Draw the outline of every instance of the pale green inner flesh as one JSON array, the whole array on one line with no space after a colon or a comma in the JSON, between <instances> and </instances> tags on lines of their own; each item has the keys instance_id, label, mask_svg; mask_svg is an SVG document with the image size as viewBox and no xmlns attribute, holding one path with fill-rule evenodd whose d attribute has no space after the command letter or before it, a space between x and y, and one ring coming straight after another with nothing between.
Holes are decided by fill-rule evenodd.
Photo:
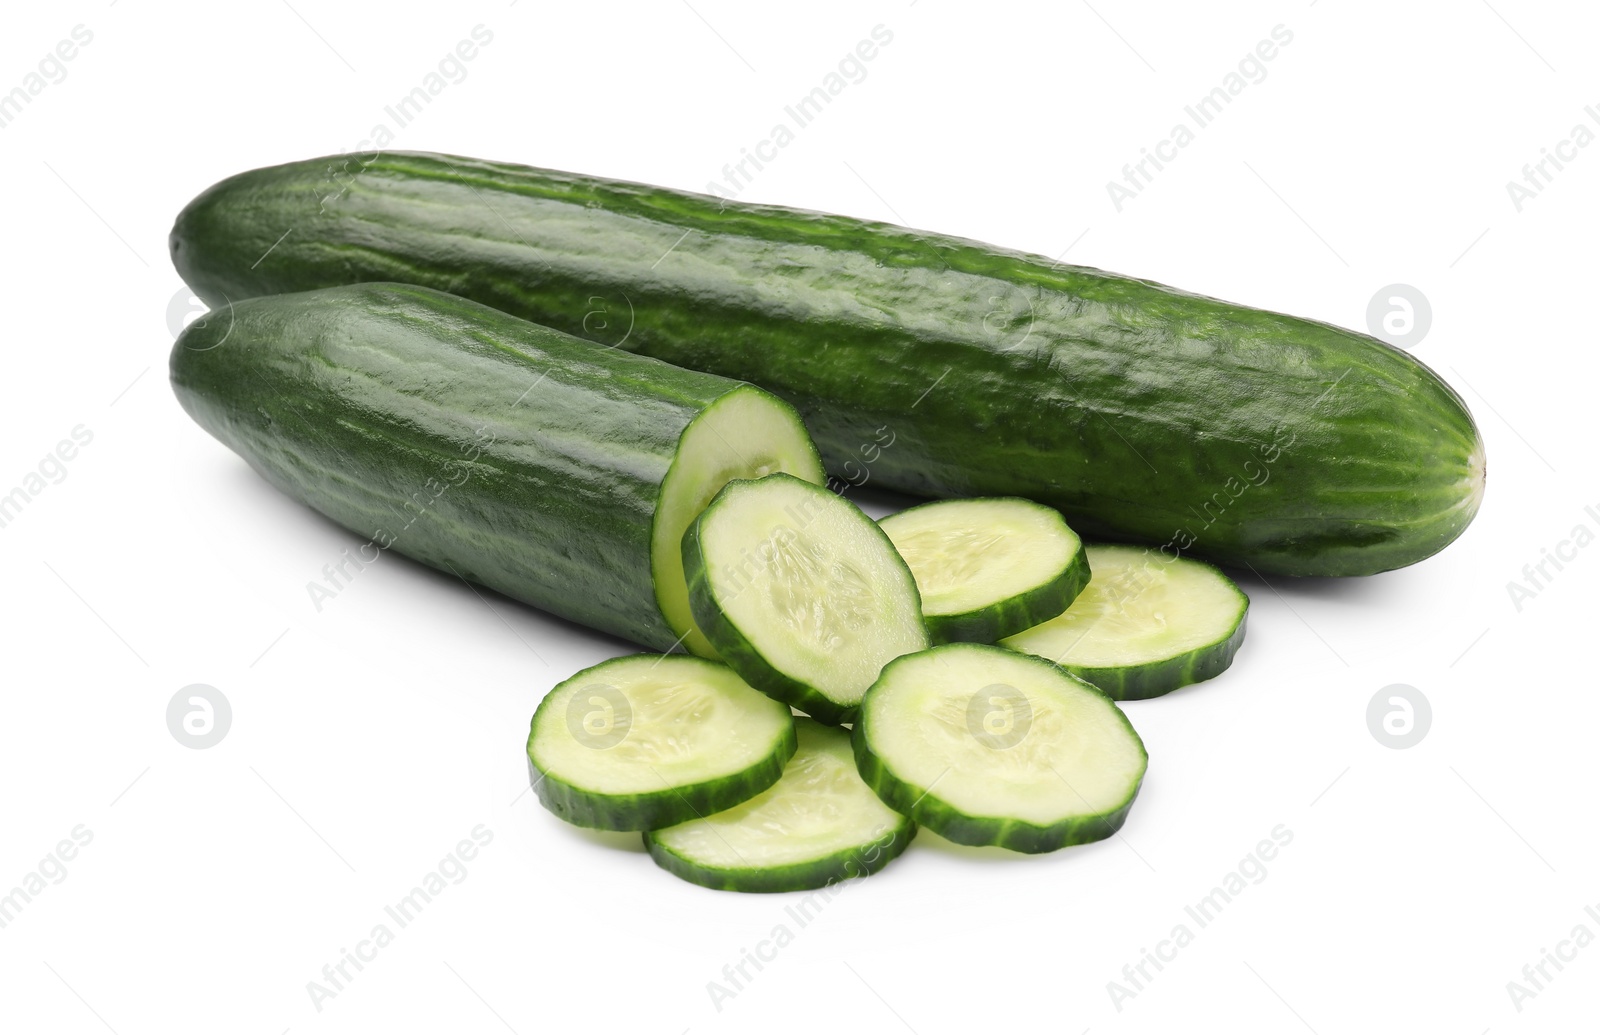
<instances>
[{"instance_id":1,"label":"pale green inner flesh","mask_svg":"<svg viewBox=\"0 0 1600 1035\"><path fill-rule=\"evenodd\" d=\"M865 703L873 753L899 778L971 817L1020 820L1040 826L1120 809L1136 791L1146 766L1143 748L1112 702L1074 678L1033 661L964 645L936 649L900 662Z\"/></svg>"},{"instance_id":2,"label":"pale green inner flesh","mask_svg":"<svg viewBox=\"0 0 1600 1035\"><path fill-rule=\"evenodd\" d=\"M681 544L686 529L729 480L755 478L781 471L820 485L826 477L810 438L794 414L764 393L743 388L720 398L690 423L680 439L677 455L664 481L658 511L652 527L651 562L658 603L670 626L690 652L715 659L716 651L695 624L689 607Z\"/></svg>"},{"instance_id":3,"label":"pale green inner flesh","mask_svg":"<svg viewBox=\"0 0 1600 1035\"><path fill-rule=\"evenodd\" d=\"M903 563L873 522L854 505L825 490L776 478L745 484L705 514L701 536L709 583L717 605L768 665L844 706L856 705L888 660L929 646L915 585Z\"/></svg>"},{"instance_id":4,"label":"pale green inner flesh","mask_svg":"<svg viewBox=\"0 0 1600 1035\"><path fill-rule=\"evenodd\" d=\"M910 568L921 592L924 614L941 616L967 613L1020 596L1060 576L1068 568L1082 547L1079 540L1056 511L1027 501L1008 499L942 500L883 518L880 524Z\"/></svg>"},{"instance_id":5,"label":"pale green inner flesh","mask_svg":"<svg viewBox=\"0 0 1600 1035\"><path fill-rule=\"evenodd\" d=\"M1247 601L1231 580L1207 565L1135 546L1091 545L1086 547L1091 573L1090 583L1061 616L1000 641L1002 646L1043 657L1060 664L1102 668L1131 667L1165 661L1226 640L1242 620Z\"/></svg>"},{"instance_id":6,"label":"pale green inner flesh","mask_svg":"<svg viewBox=\"0 0 1600 1035\"><path fill-rule=\"evenodd\" d=\"M733 809L655 832L653 838L680 856L711 869L767 869L813 861L873 844L905 824L903 818L883 804L859 776L852 755L849 733L801 719L797 723L799 747L777 784Z\"/></svg>"},{"instance_id":7,"label":"pale green inner flesh","mask_svg":"<svg viewBox=\"0 0 1600 1035\"><path fill-rule=\"evenodd\" d=\"M545 701L530 743L530 754L540 771L575 787L601 794L630 794L655 792L738 774L773 754L792 721L789 709L748 686L726 666L682 655L639 655L597 665L555 687Z\"/></svg>"}]
</instances>

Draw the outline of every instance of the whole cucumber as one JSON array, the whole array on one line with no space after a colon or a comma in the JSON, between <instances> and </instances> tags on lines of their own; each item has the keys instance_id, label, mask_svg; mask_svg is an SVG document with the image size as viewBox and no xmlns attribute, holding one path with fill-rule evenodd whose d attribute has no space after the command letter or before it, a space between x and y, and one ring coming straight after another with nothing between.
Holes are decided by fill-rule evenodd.
<instances>
[{"instance_id":1,"label":"whole cucumber","mask_svg":"<svg viewBox=\"0 0 1600 1035\"><path fill-rule=\"evenodd\" d=\"M836 476L928 496L1024 496L1058 507L1084 536L1134 540L1268 573L1357 576L1411 564L1440 550L1460 534L1478 510L1486 470L1479 432L1460 397L1420 361L1363 334L974 242L841 216L749 204L632 183L443 155L385 153L312 160L244 173L204 191L179 216L171 237L172 259L189 285L213 307L258 295L372 280L401 280L444 290L594 341L760 385L797 406Z\"/></svg>"}]
</instances>

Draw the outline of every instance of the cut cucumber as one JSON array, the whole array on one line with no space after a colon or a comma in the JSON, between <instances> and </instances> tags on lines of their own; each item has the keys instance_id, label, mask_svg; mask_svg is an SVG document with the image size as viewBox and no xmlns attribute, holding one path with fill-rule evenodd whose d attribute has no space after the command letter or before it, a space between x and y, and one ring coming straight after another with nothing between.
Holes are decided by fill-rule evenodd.
<instances>
[{"instance_id":1,"label":"cut cucumber","mask_svg":"<svg viewBox=\"0 0 1600 1035\"><path fill-rule=\"evenodd\" d=\"M527 747L531 775L540 801L555 814L576 825L611 830L649 830L729 809L776 783L797 745L790 709L749 687L729 667L685 655L635 655L606 661L581 672L554 687L535 711Z\"/></svg>"},{"instance_id":2,"label":"cut cucumber","mask_svg":"<svg viewBox=\"0 0 1600 1035\"><path fill-rule=\"evenodd\" d=\"M388 549L578 622L656 649L710 653L709 643L693 629L681 567L681 535L696 513L727 480L785 470L821 483L821 463L794 408L748 385L609 349L441 292L403 285L368 284L240 301L190 323L172 349L173 391L191 416L276 486L370 541L349 556L357 571ZM316 608L333 595L313 582Z\"/></svg>"},{"instance_id":3,"label":"cut cucumber","mask_svg":"<svg viewBox=\"0 0 1600 1035\"><path fill-rule=\"evenodd\" d=\"M951 841L969 845L992 845L1037 854L1108 837L1121 827L1138 792L1148 760L1142 742L1119 708L1095 688L1046 661L987 645L949 644L890 662L864 699L852 735L859 773L886 804Z\"/></svg>"},{"instance_id":4,"label":"cut cucumber","mask_svg":"<svg viewBox=\"0 0 1600 1035\"><path fill-rule=\"evenodd\" d=\"M915 581L883 531L853 504L829 491L784 473L760 479L729 482L690 527L683 540L684 565L693 617L723 659L751 685L829 725L849 722L864 693L890 659L928 647Z\"/></svg>"},{"instance_id":5,"label":"cut cucumber","mask_svg":"<svg viewBox=\"0 0 1600 1035\"><path fill-rule=\"evenodd\" d=\"M802 718L797 720L798 748L776 784L740 805L714 815L644 834L645 845L659 865L687 881L720 890L772 892L813 889L877 872L905 850L916 830L913 822L886 806L861 779L853 761L849 733Z\"/></svg>"},{"instance_id":6,"label":"cut cucumber","mask_svg":"<svg viewBox=\"0 0 1600 1035\"><path fill-rule=\"evenodd\" d=\"M1188 684L1210 679L1228 668L1244 638L1248 598L1230 579L1208 564L1135 546L1093 544L1086 547L1093 575L1088 586L1062 615L1001 641L1003 647L1048 658L1120 701L1157 697Z\"/></svg>"},{"instance_id":7,"label":"cut cucumber","mask_svg":"<svg viewBox=\"0 0 1600 1035\"><path fill-rule=\"evenodd\" d=\"M1081 541L1055 509L1020 498L936 500L883 518L879 523L913 573L921 596L923 611L931 635L936 642L963 641L992 643L1061 614L1091 579Z\"/></svg>"}]
</instances>

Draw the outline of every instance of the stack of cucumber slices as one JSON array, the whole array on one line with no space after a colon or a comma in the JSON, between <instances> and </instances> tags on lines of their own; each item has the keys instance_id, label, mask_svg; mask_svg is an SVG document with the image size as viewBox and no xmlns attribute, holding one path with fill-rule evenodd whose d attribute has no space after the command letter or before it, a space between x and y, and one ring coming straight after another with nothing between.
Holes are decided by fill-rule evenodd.
<instances>
[{"instance_id":1,"label":"stack of cucumber slices","mask_svg":"<svg viewBox=\"0 0 1600 1035\"><path fill-rule=\"evenodd\" d=\"M920 505L874 522L851 502L808 480L778 473L728 482L689 525L682 538L682 568L700 656L644 654L609 660L551 689L535 713L527 750L534 787L545 807L576 826L641 833L650 856L666 871L707 888L753 892L808 890L875 873L905 851L920 825L955 843L1040 853L1111 837L1125 822L1146 772L1145 746L1115 701L1158 696L1225 671L1243 639L1248 599L1225 575L1209 565L1143 547L1084 544L1054 509L1023 499L953 499Z\"/></svg>"}]
</instances>

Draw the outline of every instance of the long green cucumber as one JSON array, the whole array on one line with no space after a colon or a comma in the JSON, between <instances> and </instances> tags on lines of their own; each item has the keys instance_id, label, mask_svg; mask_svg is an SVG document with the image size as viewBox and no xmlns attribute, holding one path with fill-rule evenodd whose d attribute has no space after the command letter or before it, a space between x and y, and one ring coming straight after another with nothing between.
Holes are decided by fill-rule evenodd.
<instances>
[{"instance_id":1,"label":"long green cucumber","mask_svg":"<svg viewBox=\"0 0 1600 1035\"><path fill-rule=\"evenodd\" d=\"M1430 556L1457 537L1476 513L1485 483L1483 444L1462 399L1419 360L1360 333L965 240L834 215L740 203L669 189L472 159L411 152L311 160L240 174L205 191L180 214L170 239L173 261L189 285L213 306L252 296L367 280L403 280L443 289L589 339L760 385L796 405L834 472L926 496L1022 496L1058 507L1086 537L1135 540L1269 573L1355 576L1399 567Z\"/></svg>"},{"instance_id":2,"label":"long green cucumber","mask_svg":"<svg viewBox=\"0 0 1600 1035\"><path fill-rule=\"evenodd\" d=\"M171 351L171 383L188 413L277 487L360 535L371 537L371 553L389 548L556 614L663 651L684 643L698 654L711 652L690 618L681 551L682 532L726 481L782 471L820 482L821 464L792 407L751 386L590 343L424 287L366 284L236 302L216 310L188 326Z\"/></svg>"}]
</instances>

